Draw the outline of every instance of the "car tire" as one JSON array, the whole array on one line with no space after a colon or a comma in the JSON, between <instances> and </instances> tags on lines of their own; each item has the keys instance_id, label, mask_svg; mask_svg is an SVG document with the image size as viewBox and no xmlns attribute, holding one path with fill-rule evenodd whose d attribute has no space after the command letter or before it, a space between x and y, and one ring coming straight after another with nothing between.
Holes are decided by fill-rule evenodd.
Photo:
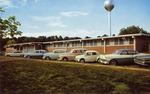
<instances>
[{"instance_id":1,"label":"car tire","mask_svg":"<svg viewBox=\"0 0 150 94\"><path fill-rule=\"evenodd\" d=\"M84 59L80 59L81 64L82 63L85 63L85 60Z\"/></svg>"},{"instance_id":2,"label":"car tire","mask_svg":"<svg viewBox=\"0 0 150 94\"><path fill-rule=\"evenodd\" d=\"M117 61L113 59L114 60L110 60L109 64L112 65L117 65L118 62Z\"/></svg>"},{"instance_id":3,"label":"car tire","mask_svg":"<svg viewBox=\"0 0 150 94\"><path fill-rule=\"evenodd\" d=\"M51 58L49 57L45 57L45 60L51 60Z\"/></svg>"},{"instance_id":4,"label":"car tire","mask_svg":"<svg viewBox=\"0 0 150 94\"><path fill-rule=\"evenodd\" d=\"M100 58L98 58L97 61L98 63L102 63L100 61Z\"/></svg>"},{"instance_id":5,"label":"car tire","mask_svg":"<svg viewBox=\"0 0 150 94\"><path fill-rule=\"evenodd\" d=\"M63 61L68 61L68 59L69 58L65 57L64 56Z\"/></svg>"},{"instance_id":6,"label":"car tire","mask_svg":"<svg viewBox=\"0 0 150 94\"><path fill-rule=\"evenodd\" d=\"M31 59L31 56L26 56L26 58Z\"/></svg>"}]
</instances>

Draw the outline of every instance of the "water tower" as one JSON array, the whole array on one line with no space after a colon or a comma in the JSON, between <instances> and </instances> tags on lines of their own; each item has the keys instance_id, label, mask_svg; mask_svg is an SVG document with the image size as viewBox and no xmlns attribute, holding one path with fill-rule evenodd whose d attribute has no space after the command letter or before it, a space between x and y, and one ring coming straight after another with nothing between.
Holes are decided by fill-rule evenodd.
<instances>
[{"instance_id":1,"label":"water tower","mask_svg":"<svg viewBox=\"0 0 150 94\"><path fill-rule=\"evenodd\" d=\"M108 12L108 29L110 33L110 37L111 35L111 12L115 5L113 4L113 0L105 0L104 5L105 8Z\"/></svg>"}]
</instances>

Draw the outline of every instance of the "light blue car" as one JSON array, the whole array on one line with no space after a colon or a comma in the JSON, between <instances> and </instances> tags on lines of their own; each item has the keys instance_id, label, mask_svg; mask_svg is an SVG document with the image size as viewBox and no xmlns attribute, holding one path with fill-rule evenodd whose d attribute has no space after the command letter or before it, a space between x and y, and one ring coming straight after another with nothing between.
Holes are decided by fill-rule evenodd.
<instances>
[{"instance_id":1,"label":"light blue car","mask_svg":"<svg viewBox=\"0 0 150 94\"><path fill-rule=\"evenodd\" d=\"M59 55L59 54L63 53L67 53L67 50L63 49L57 49L52 52L46 53L43 55L43 59L48 60L57 60Z\"/></svg>"}]
</instances>

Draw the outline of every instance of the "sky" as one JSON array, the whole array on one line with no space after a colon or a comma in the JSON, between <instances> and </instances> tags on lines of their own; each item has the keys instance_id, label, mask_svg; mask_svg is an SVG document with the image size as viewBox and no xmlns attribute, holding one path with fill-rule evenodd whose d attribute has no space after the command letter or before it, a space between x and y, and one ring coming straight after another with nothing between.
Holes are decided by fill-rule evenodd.
<instances>
[{"instance_id":1,"label":"sky","mask_svg":"<svg viewBox=\"0 0 150 94\"><path fill-rule=\"evenodd\" d=\"M101 36L105 34L109 35L108 26L108 12L105 10L104 5L104 1L106 0L0 0L0 7L1 7L6 11L2 13L0 13L1 18L6 19L11 16L16 16L17 22L18 20L21 24L21 25L18 29L23 32L22 36L34 37L43 36L51 36L55 35L60 36L79 37L84 38L87 36L94 38L98 37L96 36ZM120 31L120 29L128 27L133 25L138 26L142 28L148 32L150 32L150 0L114 0L115 7L114 8L111 12L112 34L118 35Z\"/></svg>"}]
</instances>

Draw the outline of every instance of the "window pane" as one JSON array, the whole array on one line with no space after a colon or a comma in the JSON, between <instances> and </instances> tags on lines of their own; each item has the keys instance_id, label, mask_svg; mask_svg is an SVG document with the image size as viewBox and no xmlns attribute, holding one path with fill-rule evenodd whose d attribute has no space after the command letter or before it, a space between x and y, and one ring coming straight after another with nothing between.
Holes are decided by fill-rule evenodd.
<instances>
[{"instance_id":1,"label":"window pane","mask_svg":"<svg viewBox=\"0 0 150 94\"><path fill-rule=\"evenodd\" d=\"M110 41L108 40L106 40L106 45L109 45L110 43Z\"/></svg>"},{"instance_id":2,"label":"window pane","mask_svg":"<svg viewBox=\"0 0 150 94\"><path fill-rule=\"evenodd\" d=\"M101 45L104 45L104 40L101 40Z\"/></svg>"},{"instance_id":3,"label":"window pane","mask_svg":"<svg viewBox=\"0 0 150 94\"><path fill-rule=\"evenodd\" d=\"M97 53L95 52L93 52L92 55L97 55Z\"/></svg>"}]
</instances>

